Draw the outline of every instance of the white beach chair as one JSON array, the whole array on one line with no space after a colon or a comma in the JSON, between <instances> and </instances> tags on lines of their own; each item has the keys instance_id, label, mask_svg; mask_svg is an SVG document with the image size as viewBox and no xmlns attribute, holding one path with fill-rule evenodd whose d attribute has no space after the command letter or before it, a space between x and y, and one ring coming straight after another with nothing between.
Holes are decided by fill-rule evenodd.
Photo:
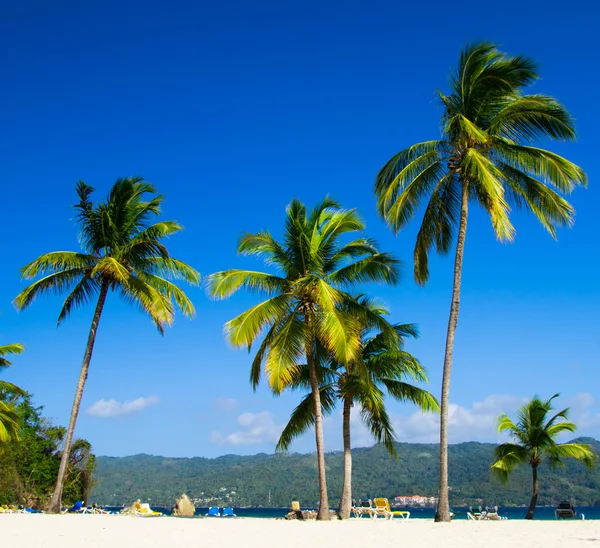
<instances>
[{"instance_id":1,"label":"white beach chair","mask_svg":"<svg viewBox=\"0 0 600 548\"><path fill-rule=\"evenodd\" d=\"M472 505L467 513L468 520L478 521L484 519L484 515L482 511L482 507L481 506L477 507L472 507Z\"/></svg>"}]
</instances>

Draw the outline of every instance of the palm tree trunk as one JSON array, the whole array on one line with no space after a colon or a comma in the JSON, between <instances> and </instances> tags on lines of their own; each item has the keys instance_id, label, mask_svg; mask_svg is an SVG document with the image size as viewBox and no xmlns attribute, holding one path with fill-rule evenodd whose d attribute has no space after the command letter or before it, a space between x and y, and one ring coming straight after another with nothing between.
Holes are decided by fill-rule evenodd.
<instances>
[{"instance_id":1,"label":"palm tree trunk","mask_svg":"<svg viewBox=\"0 0 600 548\"><path fill-rule=\"evenodd\" d=\"M75 396L68 428L63 450L56 484L48 510L49 513L60 513L62 493L75 426L79 411L84 388L87 377L98 326L101 315L108 291L108 282L103 282L101 288L99 297L92 321Z\"/></svg>"},{"instance_id":2,"label":"palm tree trunk","mask_svg":"<svg viewBox=\"0 0 600 548\"><path fill-rule=\"evenodd\" d=\"M318 464L318 469L320 496L320 502L317 517L318 520L330 520L326 476L323 437L322 411L319 386L313 352L313 337L312 320L309 312L306 319L307 331L306 356L314 405L316 445Z\"/></svg>"},{"instance_id":3,"label":"palm tree trunk","mask_svg":"<svg viewBox=\"0 0 600 548\"><path fill-rule=\"evenodd\" d=\"M439 499L435 518L436 522L451 520L449 507L448 484L448 414L451 368L455 333L457 325L459 312L462 265L467 226L468 208L468 185L463 180L462 185L461 212L455 260L452 299L447 334L443 372L440 414L440 460Z\"/></svg>"},{"instance_id":4,"label":"palm tree trunk","mask_svg":"<svg viewBox=\"0 0 600 548\"><path fill-rule=\"evenodd\" d=\"M532 468L533 476L533 493L529 508L526 515L526 519L530 520L533 519L534 513L536 507L538 495L538 479L537 466L533 464Z\"/></svg>"},{"instance_id":5,"label":"palm tree trunk","mask_svg":"<svg viewBox=\"0 0 600 548\"><path fill-rule=\"evenodd\" d=\"M352 405L352 398L345 397L343 404L343 439L344 461L344 467L343 488L339 506L338 516L342 519L349 519L352 505L352 462L351 449L350 426L350 417Z\"/></svg>"}]
</instances>

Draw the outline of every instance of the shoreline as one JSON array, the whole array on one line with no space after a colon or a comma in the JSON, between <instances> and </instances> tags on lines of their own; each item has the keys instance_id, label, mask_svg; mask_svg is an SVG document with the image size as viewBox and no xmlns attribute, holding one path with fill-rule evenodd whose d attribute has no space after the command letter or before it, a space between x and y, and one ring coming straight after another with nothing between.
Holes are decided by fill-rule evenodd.
<instances>
[{"instance_id":1,"label":"shoreline","mask_svg":"<svg viewBox=\"0 0 600 548\"><path fill-rule=\"evenodd\" d=\"M9 546L28 548L79 548L83 547L106 548L120 547L161 548L167 546L189 548L212 543L224 548L258 548L269 547L304 548L317 545L343 546L347 548L397 544L401 538L403 545L417 545L421 548L473 548L483 546L487 548L560 548L578 546L590 546L590 541L600 541L600 521L535 521L515 520L438 523L428 520L357 520L322 522L306 522L259 518L215 519L171 519L113 515L92 515L0 514L0 525L4 542Z\"/></svg>"}]
</instances>

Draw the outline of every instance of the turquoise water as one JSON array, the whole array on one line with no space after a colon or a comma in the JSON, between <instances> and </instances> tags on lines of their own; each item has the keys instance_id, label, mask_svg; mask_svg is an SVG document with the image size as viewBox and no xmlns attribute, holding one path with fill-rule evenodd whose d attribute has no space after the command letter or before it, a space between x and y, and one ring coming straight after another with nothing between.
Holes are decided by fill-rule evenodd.
<instances>
[{"instance_id":1,"label":"turquoise water","mask_svg":"<svg viewBox=\"0 0 600 548\"><path fill-rule=\"evenodd\" d=\"M283 518L289 510L288 508L233 508L237 517L266 518ZM527 509L523 507L500 507L498 512L500 516L504 516L510 519L524 519ZM410 519L434 519L435 510L431 508L401 508L411 512ZM554 507L537 507L534 520L555 520ZM588 507L582 506L576 508L577 512L585 515L585 519L597 520L600 519L600 507ZM467 514L468 508L453 507L455 514L455 519L459 520L463 519L467 520ZM165 507L153 506L153 509L168 515L172 513L172 507ZM197 508L195 516L204 516L208 512L208 508ZM108 507L106 508L117 511L122 508Z\"/></svg>"}]
</instances>

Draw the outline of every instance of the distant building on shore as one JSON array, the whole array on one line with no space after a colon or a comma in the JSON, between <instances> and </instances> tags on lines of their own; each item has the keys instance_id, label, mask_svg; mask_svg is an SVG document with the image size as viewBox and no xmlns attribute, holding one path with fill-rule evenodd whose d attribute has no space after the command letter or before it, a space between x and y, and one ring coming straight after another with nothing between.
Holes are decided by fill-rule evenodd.
<instances>
[{"instance_id":1,"label":"distant building on shore","mask_svg":"<svg viewBox=\"0 0 600 548\"><path fill-rule=\"evenodd\" d=\"M395 497L394 501L395 505L400 506L435 506L437 503L437 497L431 496L414 495L410 496L399 496Z\"/></svg>"}]
</instances>

